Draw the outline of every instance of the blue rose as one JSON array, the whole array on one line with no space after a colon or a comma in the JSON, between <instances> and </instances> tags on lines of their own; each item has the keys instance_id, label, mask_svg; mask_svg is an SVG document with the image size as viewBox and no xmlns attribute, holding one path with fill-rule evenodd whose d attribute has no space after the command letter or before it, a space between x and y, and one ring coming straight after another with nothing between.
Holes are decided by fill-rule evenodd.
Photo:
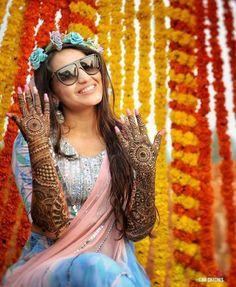
<instances>
[{"instance_id":1,"label":"blue rose","mask_svg":"<svg viewBox=\"0 0 236 287\"><path fill-rule=\"evenodd\" d=\"M63 43L70 43L74 45L84 45L84 40L82 36L78 33L74 32L70 32L70 33L66 35L63 39Z\"/></svg>"},{"instance_id":2,"label":"blue rose","mask_svg":"<svg viewBox=\"0 0 236 287\"><path fill-rule=\"evenodd\" d=\"M50 32L50 40L52 44L53 45L55 46L57 50L61 50L62 48L62 38L61 34L57 31L52 31L54 32Z\"/></svg>"},{"instance_id":3,"label":"blue rose","mask_svg":"<svg viewBox=\"0 0 236 287\"><path fill-rule=\"evenodd\" d=\"M34 70L38 69L40 67L40 63L45 61L47 59L48 55L43 52L45 51L41 48L37 48L34 52L33 51L30 57L30 62Z\"/></svg>"}]
</instances>

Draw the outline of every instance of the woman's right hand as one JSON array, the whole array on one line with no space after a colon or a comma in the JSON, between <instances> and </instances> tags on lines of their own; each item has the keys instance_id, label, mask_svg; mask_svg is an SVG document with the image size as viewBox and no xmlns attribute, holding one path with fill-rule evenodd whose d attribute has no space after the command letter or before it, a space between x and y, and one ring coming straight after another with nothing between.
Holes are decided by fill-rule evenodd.
<instances>
[{"instance_id":1,"label":"woman's right hand","mask_svg":"<svg viewBox=\"0 0 236 287\"><path fill-rule=\"evenodd\" d=\"M41 103L37 89L34 87L32 92L26 84L25 88L24 93L20 87L18 89L19 100L19 104L22 116L18 117L12 113L7 115L17 124L23 135L28 144L32 142L37 141L41 139L49 139L50 127L49 101L47 94L44 94L44 99L45 103L44 107L44 111L42 111ZM35 100L35 104L34 106L32 96Z\"/></svg>"}]
</instances>

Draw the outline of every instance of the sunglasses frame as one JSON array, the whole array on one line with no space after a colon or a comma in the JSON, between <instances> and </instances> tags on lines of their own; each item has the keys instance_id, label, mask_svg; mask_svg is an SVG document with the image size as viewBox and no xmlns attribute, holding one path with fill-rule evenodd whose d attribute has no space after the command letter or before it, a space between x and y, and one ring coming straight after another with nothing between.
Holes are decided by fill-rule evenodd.
<instances>
[{"instance_id":1,"label":"sunglasses frame","mask_svg":"<svg viewBox=\"0 0 236 287\"><path fill-rule=\"evenodd\" d=\"M61 83L66 86L70 86L77 82L79 78L79 69L81 69L89 75L94 75L100 72L100 61L98 55L93 53L93 54L86 55L86 56L73 62L66 65L60 68L54 72L52 74L52 78L56 75L57 80ZM62 69L63 69L68 66L73 65L75 65L77 71L76 79L73 83L69 84L66 84L62 81L58 75L58 72ZM80 62L84 60L86 58L91 56L94 56L98 61L99 66L98 66L97 71L94 72L96 73L88 73L82 66Z\"/></svg>"}]
</instances>

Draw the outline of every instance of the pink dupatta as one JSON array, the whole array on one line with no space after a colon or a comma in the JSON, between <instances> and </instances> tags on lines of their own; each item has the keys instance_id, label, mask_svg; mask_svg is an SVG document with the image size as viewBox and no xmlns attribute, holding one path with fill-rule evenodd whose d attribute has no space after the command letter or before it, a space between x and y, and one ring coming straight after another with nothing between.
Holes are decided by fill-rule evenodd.
<instances>
[{"instance_id":1,"label":"pink dupatta","mask_svg":"<svg viewBox=\"0 0 236 287\"><path fill-rule=\"evenodd\" d=\"M100 171L94 187L89 197L81 208L76 216L63 234L52 246L38 254L7 276L7 281L4 286L10 287L31 286L30 282L34 281L34 287L42 286L42 282L43 274L51 267L58 262L64 259L76 256L82 253L91 252L100 252L108 256L117 261L121 261L125 251L124 239L117 240L120 236L114 225L115 215L114 217L113 209L110 203L110 186L111 180L109 168L109 162L107 153L106 153L102 163Z\"/></svg>"}]
</instances>

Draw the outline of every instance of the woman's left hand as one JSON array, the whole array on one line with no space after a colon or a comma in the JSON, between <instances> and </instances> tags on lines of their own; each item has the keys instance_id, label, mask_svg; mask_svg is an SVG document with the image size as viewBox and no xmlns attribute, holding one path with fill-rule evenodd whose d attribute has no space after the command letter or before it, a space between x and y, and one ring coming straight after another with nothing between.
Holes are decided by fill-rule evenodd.
<instances>
[{"instance_id":1,"label":"woman's left hand","mask_svg":"<svg viewBox=\"0 0 236 287\"><path fill-rule=\"evenodd\" d=\"M137 173L146 174L155 172L155 166L160 147L161 139L165 131L163 130L157 133L154 139L154 141L152 144L147 134L146 128L140 115L136 109L134 117L128 109L127 111L127 116L125 119L121 118L121 122L122 126L120 130L116 125L115 127L115 131L118 137L119 141L125 152L132 166Z\"/></svg>"}]
</instances>

